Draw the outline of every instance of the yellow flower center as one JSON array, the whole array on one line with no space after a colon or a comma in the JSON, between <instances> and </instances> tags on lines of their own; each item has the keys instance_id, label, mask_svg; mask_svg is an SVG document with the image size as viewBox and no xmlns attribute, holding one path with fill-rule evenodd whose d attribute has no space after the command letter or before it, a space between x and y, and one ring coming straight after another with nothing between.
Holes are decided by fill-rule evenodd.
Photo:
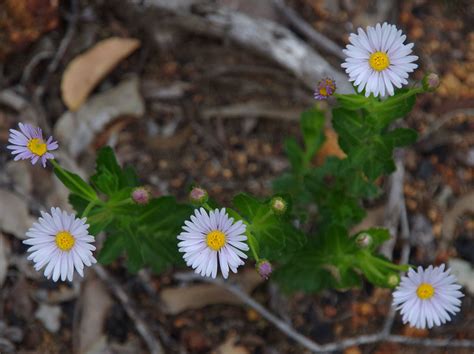
<instances>
[{"instance_id":1,"label":"yellow flower center","mask_svg":"<svg viewBox=\"0 0 474 354\"><path fill-rule=\"evenodd\" d=\"M418 287L417 291L417 295L420 299L425 300L429 299L434 296L435 289L434 288L431 284L423 283Z\"/></svg>"},{"instance_id":2,"label":"yellow flower center","mask_svg":"<svg viewBox=\"0 0 474 354\"><path fill-rule=\"evenodd\" d=\"M226 242L226 237L224 233L218 230L213 230L207 234L206 242L209 248L216 251L220 250L225 244Z\"/></svg>"},{"instance_id":3,"label":"yellow flower center","mask_svg":"<svg viewBox=\"0 0 474 354\"><path fill-rule=\"evenodd\" d=\"M319 89L319 93L324 96L328 96L326 86L324 86Z\"/></svg>"},{"instance_id":4,"label":"yellow flower center","mask_svg":"<svg viewBox=\"0 0 474 354\"><path fill-rule=\"evenodd\" d=\"M371 55L369 59L369 63L371 67L372 68L377 71L382 71L386 69L390 64L389 56L385 53L379 51L372 54Z\"/></svg>"},{"instance_id":5,"label":"yellow flower center","mask_svg":"<svg viewBox=\"0 0 474 354\"><path fill-rule=\"evenodd\" d=\"M36 138L32 138L34 139L30 139L27 145L27 147L32 153L41 157L43 155L47 152L47 146L43 141L42 139Z\"/></svg>"},{"instance_id":6,"label":"yellow flower center","mask_svg":"<svg viewBox=\"0 0 474 354\"><path fill-rule=\"evenodd\" d=\"M55 240L57 247L63 251L70 251L74 245L75 243L75 239L72 234L67 231L61 231L56 234Z\"/></svg>"}]
</instances>

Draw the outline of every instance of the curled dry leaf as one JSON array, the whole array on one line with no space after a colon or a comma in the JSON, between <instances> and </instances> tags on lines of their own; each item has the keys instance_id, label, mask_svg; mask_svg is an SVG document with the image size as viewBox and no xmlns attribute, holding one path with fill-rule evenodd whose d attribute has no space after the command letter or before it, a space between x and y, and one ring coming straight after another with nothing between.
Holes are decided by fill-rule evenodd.
<instances>
[{"instance_id":1,"label":"curled dry leaf","mask_svg":"<svg viewBox=\"0 0 474 354\"><path fill-rule=\"evenodd\" d=\"M107 314L113 303L103 283L95 276L87 278L84 290L83 289L80 323L78 327L77 335L80 353L90 353L92 348L96 348L102 346L105 335L103 332Z\"/></svg>"},{"instance_id":2,"label":"curled dry leaf","mask_svg":"<svg viewBox=\"0 0 474 354\"><path fill-rule=\"evenodd\" d=\"M128 56L140 46L140 41L136 39L113 37L101 41L93 47L75 58L68 65L62 77L61 87L62 97L65 104L71 111L75 111L79 108L99 82L110 72L114 69L119 62Z\"/></svg>"},{"instance_id":3,"label":"curled dry leaf","mask_svg":"<svg viewBox=\"0 0 474 354\"><path fill-rule=\"evenodd\" d=\"M474 192L470 192L459 198L453 206L445 215L443 220L442 229L442 239L440 245L442 250L447 250L449 243L453 240L458 220L466 213L474 213Z\"/></svg>"},{"instance_id":4,"label":"curled dry leaf","mask_svg":"<svg viewBox=\"0 0 474 354\"><path fill-rule=\"evenodd\" d=\"M55 127L55 136L68 151L71 156L76 157L86 150L94 140L97 134L101 133L105 127L112 123L117 119L121 117L139 117L145 113L145 103L139 91L139 82L137 77L131 77L115 87L111 89L93 96L87 103L82 106L78 112L67 112L60 117Z\"/></svg>"},{"instance_id":5,"label":"curled dry leaf","mask_svg":"<svg viewBox=\"0 0 474 354\"><path fill-rule=\"evenodd\" d=\"M236 345L237 339L237 337L235 333L231 333L228 337L225 342L220 345L217 349L217 354L248 354L250 353L248 349L243 346L239 345Z\"/></svg>"},{"instance_id":6,"label":"curled dry leaf","mask_svg":"<svg viewBox=\"0 0 474 354\"><path fill-rule=\"evenodd\" d=\"M30 217L27 204L23 199L9 191L0 189L0 229L21 239L26 238L25 233L31 226L34 221L34 219Z\"/></svg>"},{"instance_id":7,"label":"curled dry leaf","mask_svg":"<svg viewBox=\"0 0 474 354\"><path fill-rule=\"evenodd\" d=\"M314 160L315 164L318 166L322 165L327 157L334 156L340 159L346 158L346 155L340 147L338 143L338 136L336 132L330 128L325 128L325 140L323 144L317 153Z\"/></svg>"},{"instance_id":8,"label":"curled dry leaf","mask_svg":"<svg viewBox=\"0 0 474 354\"><path fill-rule=\"evenodd\" d=\"M206 284L201 284L191 285L184 287L171 287L163 289L161 293L161 298L163 305L163 309L166 313L173 314L177 314L189 309L198 309L209 305L218 304L238 304L242 302L239 299L225 289L217 285L204 283ZM254 271L246 271L240 273L235 276L244 291L250 293L262 282L262 278Z\"/></svg>"}]
</instances>

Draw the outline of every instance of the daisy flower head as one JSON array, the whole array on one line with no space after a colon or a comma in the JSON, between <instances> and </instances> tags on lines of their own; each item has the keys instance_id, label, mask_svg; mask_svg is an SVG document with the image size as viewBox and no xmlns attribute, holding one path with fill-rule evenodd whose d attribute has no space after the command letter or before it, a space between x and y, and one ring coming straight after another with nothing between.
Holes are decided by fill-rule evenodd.
<instances>
[{"instance_id":1,"label":"daisy flower head","mask_svg":"<svg viewBox=\"0 0 474 354\"><path fill-rule=\"evenodd\" d=\"M431 329L434 325L439 326L451 320L451 316L460 311L460 307L461 303L460 298L464 296L460 290L461 286L457 284L457 280L455 276L450 274L449 270L445 270L445 264L438 267L429 266L425 271L421 266L416 270L410 269L407 276L402 277L400 284L393 293L393 305L397 307L397 310L401 310L403 323L408 323L414 327L423 329L427 327Z\"/></svg>"},{"instance_id":2,"label":"daisy flower head","mask_svg":"<svg viewBox=\"0 0 474 354\"><path fill-rule=\"evenodd\" d=\"M56 282L60 277L63 282L67 279L72 282L73 279L74 268L82 278L84 265L89 266L97 262L92 253L96 248L92 244L95 238L88 234L88 226L86 223L86 218L80 219L76 218L73 214L68 214L64 211L58 208L52 208L50 213L41 212L42 216L33 225L26 234L28 237L23 243L31 246L27 251L32 253L28 256L28 260L32 260L35 264L34 268L38 271L46 266L44 274L47 278Z\"/></svg>"},{"instance_id":3,"label":"daisy flower head","mask_svg":"<svg viewBox=\"0 0 474 354\"><path fill-rule=\"evenodd\" d=\"M14 159L16 161L20 160L31 159L31 162L34 166L39 159L44 167L46 167L46 161L49 159L54 159L53 154L49 152L58 149L58 143L50 136L48 140L44 140L42 130L38 127L34 127L29 124L19 123L19 130L11 129L10 130L9 142L13 145L8 145L6 148L12 150L12 155L16 155Z\"/></svg>"},{"instance_id":4,"label":"daisy flower head","mask_svg":"<svg viewBox=\"0 0 474 354\"><path fill-rule=\"evenodd\" d=\"M372 92L376 98L378 96L394 95L394 86L400 88L407 83L408 73L412 72L419 66L413 62L419 58L411 54L414 43L404 44L407 35L402 35L402 31L397 29L395 25L390 25L386 23L382 25L378 24L374 27L368 26L366 31L358 28L358 34L352 33L349 37L350 42L343 51L347 57L344 63L341 65L349 76L349 81L353 82L360 93L365 87L365 96L368 97Z\"/></svg>"},{"instance_id":5,"label":"daisy flower head","mask_svg":"<svg viewBox=\"0 0 474 354\"><path fill-rule=\"evenodd\" d=\"M324 100L335 93L336 89L336 85L335 81L329 78L326 78L319 81L316 91L314 93L314 98L317 100Z\"/></svg>"},{"instance_id":6,"label":"daisy flower head","mask_svg":"<svg viewBox=\"0 0 474 354\"><path fill-rule=\"evenodd\" d=\"M242 259L246 259L247 255L243 252L250 250L246 243L247 237L245 234L246 226L241 220L234 222L233 218L229 217L224 208L208 212L203 208L195 209L195 213L186 221L182 231L177 238L181 241L178 243L179 251L184 253L183 257L187 265L190 266L200 275L215 278L217 274L219 264L221 272L224 278L228 278L229 269L236 273L239 266L245 264Z\"/></svg>"}]
</instances>

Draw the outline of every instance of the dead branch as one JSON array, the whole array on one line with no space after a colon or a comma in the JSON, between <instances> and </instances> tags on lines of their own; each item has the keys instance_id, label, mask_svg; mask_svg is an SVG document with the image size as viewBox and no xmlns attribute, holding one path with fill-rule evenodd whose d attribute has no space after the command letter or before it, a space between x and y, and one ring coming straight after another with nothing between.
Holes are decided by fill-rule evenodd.
<instances>
[{"instance_id":1,"label":"dead branch","mask_svg":"<svg viewBox=\"0 0 474 354\"><path fill-rule=\"evenodd\" d=\"M208 108L202 110L201 115L204 119L219 118L255 118L259 117L279 120L288 121L297 121L300 113L303 109L282 109L269 104L266 104L262 102L247 102L245 103L239 103L225 106Z\"/></svg>"},{"instance_id":2,"label":"dead branch","mask_svg":"<svg viewBox=\"0 0 474 354\"><path fill-rule=\"evenodd\" d=\"M169 12L176 16L172 20L175 25L190 32L220 38L229 39L238 44L272 60L291 72L309 88L313 89L318 80L326 76L334 78L338 83L338 89L340 93L352 93L353 89L346 77L341 71L333 67L317 52L286 28L269 20L253 18L237 11L215 5L206 1L186 0L173 1L163 0L129 0L129 4L140 5L135 7L146 11L154 9Z\"/></svg>"},{"instance_id":3,"label":"dead branch","mask_svg":"<svg viewBox=\"0 0 474 354\"><path fill-rule=\"evenodd\" d=\"M297 31L308 39L312 43L317 47L341 59L345 59L345 57L340 46L322 34L318 32L291 8L285 4L284 0L273 0L273 2L278 11Z\"/></svg>"},{"instance_id":4,"label":"dead branch","mask_svg":"<svg viewBox=\"0 0 474 354\"><path fill-rule=\"evenodd\" d=\"M107 285L114 295L120 302L125 310L128 316L134 321L137 331L141 336L145 342L150 353L155 354L164 354L165 352L162 345L156 337L152 333L143 319L139 315L132 304L128 296L119 283L114 280L102 266L96 264L93 268L100 279Z\"/></svg>"},{"instance_id":5,"label":"dead branch","mask_svg":"<svg viewBox=\"0 0 474 354\"><path fill-rule=\"evenodd\" d=\"M393 258L393 249L395 245L397 232L400 221L401 209L403 198L404 165L403 162L403 151L399 150L395 158L396 170L389 178L389 183L390 187L388 195L388 202L385 208L385 221L384 226L388 229L391 236L390 240L386 241L380 248L380 252L390 260Z\"/></svg>"},{"instance_id":6,"label":"dead branch","mask_svg":"<svg viewBox=\"0 0 474 354\"><path fill-rule=\"evenodd\" d=\"M255 310L264 318L270 322L286 335L294 340L309 350L315 353L339 351L354 346L386 341L410 345L415 345L431 347L455 347L474 348L474 340L461 340L441 339L419 338L413 338L397 335L391 335L383 330L378 333L371 335L364 335L339 341L337 343L319 344L295 330L291 325L280 319L256 301L237 286L229 282L224 281L220 279L205 278L195 273L189 272L185 273L178 273L174 275L177 280L188 282L193 281L202 281L218 285L224 288L242 300L242 302Z\"/></svg>"}]
</instances>

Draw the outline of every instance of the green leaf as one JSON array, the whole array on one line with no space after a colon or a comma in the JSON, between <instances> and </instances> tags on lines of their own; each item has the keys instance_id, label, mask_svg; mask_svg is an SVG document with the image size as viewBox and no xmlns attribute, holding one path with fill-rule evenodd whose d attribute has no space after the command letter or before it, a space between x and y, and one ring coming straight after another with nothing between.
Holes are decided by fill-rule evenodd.
<instances>
[{"instance_id":1,"label":"green leaf","mask_svg":"<svg viewBox=\"0 0 474 354\"><path fill-rule=\"evenodd\" d=\"M88 184L78 175L59 167L54 167L54 172L63 184L68 188L70 192L89 201L93 201L98 199L97 195L93 188Z\"/></svg>"},{"instance_id":2,"label":"green leaf","mask_svg":"<svg viewBox=\"0 0 474 354\"><path fill-rule=\"evenodd\" d=\"M323 143L325 138L324 131L325 117L322 111L316 109L312 109L302 113L301 118L301 128L306 149L305 154L306 161L309 162L315 154L319 149Z\"/></svg>"},{"instance_id":3,"label":"green leaf","mask_svg":"<svg viewBox=\"0 0 474 354\"><path fill-rule=\"evenodd\" d=\"M397 147L406 146L414 143L417 139L418 135L416 131L412 129L401 128L397 128L383 135L382 138L389 146L393 147Z\"/></svg>"},{"instance_id":4,"label":"green leaf","mask_svg":"<svg viewBox=\"0 0 474 354\"><path fill-rule=\"evenodd\" d=\"M305 235L287 221L277 217L272 211L267 202L261 202L255 198L246 194L242 193L234 197L233 204L247 221L248 225L248 231L254 236L259 248L260 252L259 256L270 260L279 258L286 252L291 252L302 247L306 241Z\"/></svg>"},{"instance_id":5,"label":"green leaf","mask_svg":"<svg viewBox=\"0 0 474 354\"><path fill-rule=\"evenodd\" d=\"M305 154L294 138L288 138L285 142L285 151L287 155L291 165L294 173L298 174L302 172L304 165L304 158Z\"/></svg>"},{"instance_id":6,"label":"green leaf","mask_svg":"<svg viewBox=\"0 0 474 354\"><path fill-rule=\"evenodd\" d=\"M99 262L105 265L112 263L116 259L124 252L125 248L125 235L121 234L122 233L118 233L113 235L108 235L103 245L98 257Z\"/></svg>"},{"instance_id":7,"label":"green leaf","mask_svg":"<svg viewBox=\"0 0 474 354\"><path fill-rule=\"evenodd\" d=\"M357 112L348 110L343 108L335 108L333 111L333 126L339 137L339 144L346 154L351 154L352 148L364 145L366 141L372 134L372 133Z\"/></svg>"},{"instance_id":8,"label":"green leaf","mask_svg":"<svg viewBox=\"0 0 474 354\"><path fill-rule=\"evenodd\" d=\"M351 236L355 239L358 235L362 234L366 234L370 235L372 239L372 244L368 247L370 251L375 251L381 244L390 239L390 234L388 230L384 228L369 228L371 229L364 230L359 232L353 236Z\"/></svg>"},{"instance_id":9,"label":"green leaf","mask_svg":"<svg viewBox=\"0 0 474 354\"><path fill-rule=\"evenodd\" d=\"M360 278L355 271L354 267L355 263L354 256L357 251L357 248L352 240L349 238L345 229L336 225L326 229L316 238L307 243L304 248L300 250L285 264L278 268L272 276L276 279L283 289L287 291L302 290L308 292L315 292L327 288L331 288L344 289L349 287L358 286L360 283Z\"/></svg>"},{"instance_id":10,"label":"green leaf","mask_svg":"<svg viewBox=\"0 0 474 354\"><path fill-rule=\"evenodd\" d=\"M91 181L100 191L109 196L122 189L128 187L135 187L137 184L137 178L133 169L127 168L123 170L118 163L111 147L104 147L99 150L96 161L96 174L91 177Z\"/></svg>"}]
</instances>

